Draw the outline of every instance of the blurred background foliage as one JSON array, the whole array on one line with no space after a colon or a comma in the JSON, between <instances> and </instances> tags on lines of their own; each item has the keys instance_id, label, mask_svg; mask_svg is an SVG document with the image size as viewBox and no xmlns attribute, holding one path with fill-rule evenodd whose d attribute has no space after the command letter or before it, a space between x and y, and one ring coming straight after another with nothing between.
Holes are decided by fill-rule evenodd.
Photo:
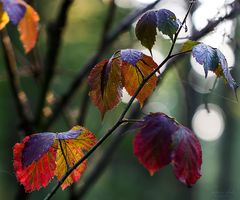
<instances>
[{"instance_id":1,"label":"blurred background foliage","mask_svg":"<svg viewBox=\"0 0 240 200\"><path fill-rule=\"evenodd\" d=\"M151 177L148 173L138 162L133 153L132 147L133 133L127 133L108 164L106 169L102 175L86 194L84 199L91 200L153 199L184 200L192 199L197 200L238 200L240 195L240 181L239 177L240 159L239 155L240 149L240 137L239 133L240 127L240 106L233 93L224 83L222 79L218 80L215 88L211 92L215 78L211 73L205 81L203 74L203 69L191 60L189 55L185 57L173 65L141 111L142 116L150 112L164 112L172 116L185 125L192 128L201 140L203 153L202 177L193 188L188 188L175 179L171 166L167 166ZM103 24L107 14L108 0L76 0L70 10L67 27L64 33L63 44L61 48L57 66L57 72L52 83L51 89L55 92L56 96L61 96L84 64L98 49L98 44L101 38ZM2 49L0 49L0 160L0 199L14 199L17 184L12 165L12 146L20 140L16 132L19 122L5 69ZM36 108L40 85L33 78L29 72L28 68L34 56L38 57L41 66L46 50L46 24L55 17L61 1L57 0L53 1L42 0L36 1L34 5L41 17L40 35L36 50L36 55L31 54L25 57L15 28L10 25L8 31L12 39L17 57L19 74L21 78L21 84L27 95L33 108ZM201 39L206 43L223 51L231 67L237 66L231 71L238 83L240 79L239 71L240 17L230 21L224 22L207 37ZM194 30L201 30L210 20L223 14L228 11L226 4L232 2L221 0L198 0L188 22L188 33L182 33L182 37L190 36ZM124 94L123 101L119 106L107 114L102 122L100 114L96 107L91 104L88 110L84 125L100 138L118 117L128 100L128 95ZM69 129L69 122L74 125L78 116L85 91L87 83L86 81L80 86L76 96L68 107L66 119L60 118L49 131L63 131ZM148 53L136 39L133 25L131 29L123 34L110 47L104 57L109 57L116 50L126 48L136 48ZM113 28L118 26L119 21L132 10L152 2L144 0L116 0L117 8L114 20ZM175 12L178 18L182 19L186 12L187 6L187 1L181 0L164 0L156 8L167 8ZM170 42L159 35L154 50L154 59L159 63L167 53ZM81 187L85 179L94 167L96 162L110 143L113 136L90 158L88 169L75 188ZM32 193L29 199L42 199L50 190L55 180L48 187ZM54 199L68 199L70 192L70 188L63 191L58 191ZM178 49L185 40L179 40L177 45Z\"/></svg>"}]
</instances>

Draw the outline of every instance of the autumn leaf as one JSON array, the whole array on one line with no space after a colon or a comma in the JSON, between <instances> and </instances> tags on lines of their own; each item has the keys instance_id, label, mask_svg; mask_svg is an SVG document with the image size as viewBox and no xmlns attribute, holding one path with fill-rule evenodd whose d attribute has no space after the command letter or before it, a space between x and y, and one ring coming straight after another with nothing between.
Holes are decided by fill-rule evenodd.
<instances>
[{"instance_id":1,"label":"autumn leaf","mask_svg":"<svg viewBox=\"0 0 240 200\"><path fill-rule=\"evenodd\" d=\"M192 132L192 131L187 128L182 126L182 128L180 125L180 127L173 135L174 150L172 154L172 163L174 168L174 172L178 180L189 186L191 186L196 183L196 181L201 177L200 168L201 170L202 159L202 155L201 146L197 138Z\"/></svg>"},{"instance_id":2,"label":"autumn leaf","mask_svg":"<svg viewBox=\"0 0 240 200\"><path fill-rule=\"evenodd\" d=\"M17 143L13 148L14 162L14 168L16 176L18 180L24 187L26 192L31 192L34 190L38 190L42 187L46 187L53 176L56 165L55 163L56 153L53 147L50 146L49 148L45 149L45 145L44 140L49 141L49 135L40 139L41 143L34 139L38 139L38 134L31 136L27 136L21 143ZM29 145L33 147L30 150L27 146ZM25 155L29 155L29 161L28 159ZM29 142L30 139L33 143Z\"/></svg>"},{"instance_id":3,"label":"autumn leaf","mask_svg":"<svg viewBox=\"0 0 240 200\"><path fill-rule=\"evenodd\" d=\"M9 17L11 22L15 25L17 25L24 15L26 10L25 4L27 4L24 1L20 0L1 0L4 9L7 13Z\"/></svg>"},{"instance_id":4,"label":"autumn leaf","mask_svg":"<svg viewBox=\"0 0 240 200\"><path fill-rule=\"evenodd\" d=\"M197 45L201 43L196 41L190 40L189 40L185 42L182 47L180 51L181 52L192 51L192 48Z\"/></svg>"},{"instance_id":5,"label":"autumn leaf","mask_svg":"<svg viewBox=\"0 0 240 200\"><path fill-rule=\"evenodd\" d=\"M142 82L144 78L151 74L158 66L153 60L152 58L136 50L132 49L128 49L124 50L121 50L120 55L121 53L121 66L123 81L123 85L130 96L133 96L136 91ZM153 75L150 79L144 86L136 98L140 103L142 107L144 105L143 104L146 98L149 97L155 87L156 87L157 79L156 75Z\"/></svg>"},{"instance_id":6,"label":"autumn leaf","mask_svg":"<svg viewBox=\"0 0 240 200\"><path fill-rule=\"evenodd\" d=\"M205 73L205 76L206 78L209 70L214 72L218 77L223 76L224 78L228 83L231 88L235 90L238 86L234 79L232 77L229 70L228 65L228 64L225 57L220 50L211 47L202 43L193 47L192 52L193 57L194 57L199 64L203 65Z\"/></svg>"},{"instance_id":7,"label":"autumn leaf","mask_svg":"<svg viewBox=\"0 0 240 200\"><path fill-rule=\"evenodd\" d=\"M9 18L7 14L3 9L2 3L0 3L0 30L2 30L6 25L9 21Z\"/></svg>"},{"instance_id":8,"label":"autumn leaf","mask_svg":"<svg viewBox=\"0 0 240 200\"><path fill-rule=\"evenodd\" d=\"M143 15L137 23L136 26L135 31L136 37L140 40L142 45L147 48L148 48L150 52L155 42L157 33L156 29L157 25L157 17L155 12L153 11L148 11Z\"/></svg>"},{"instance_id":9,"label":"autumn leaf","mask_svg":"<svg viewBox=\"0 0 240 200\"><path fill-rule=\"evenodd\" d=\"M109 60L107 59L99 63L92 69L88 78L88 81L91 89L89 94L94 104L98 107L101 112L102 116L103 117L106 111L110 110L116 106L120 101L122 95L122 91L121 72L119 67L118 60L112 58Z\"/></svg>"},{"instance_id":10,"label":"autumn leaf","mask_svg":"<svg viewBox=\"0 0 240 200\"><path fill-rule=\"evenodd\" d=\"M91 70L88 80L90 87L90 92L89 94L93 102L99 109L103 117L106 111L110 110L116 106L120 101L122 94L122 90L124 86L126 90L132 97L142 82L144 78L151 74L158 66L151 57L145 55L141 52L133 49L127 49L125 50L118 51L109 59L107 59L99 63ZM157 78L154 73L153 76L149 79L136 97L142 106L145 100L152 92L155 87L157 82Z\"/></svg>"},{"instance_id":11,"label":"autumn leaf","mask_svg":"<svg viewBox=\"0 0 240 200\"><path fill-rule=\"evenodd\" d=\"M83 151L89 150L96 142L96 137L90 132L84 128L82 127L75 127L75 128L69 131L70 132L62 133L58 134L58 141L56 145L57 150L56 163L56 167L55 174L58 180L59 180L64 176L68 169L68 167L72 167L78 160L84 156L84 152ZM74 182L78 181L81 176L86 169L87 167L87 160L86 160L76 168L68 177L63 183L61 186L63 190Z\"/></svg>"},{"instance_id":12,"label":"autumn leaf","mask_svg":"<svg viewBox=\"0 0 240 200\"><path fill-rule=\"evenodd\" d=\"M158 170L170 163L173 164L174 172L178 180L187 185L192 186L201 177L200 172L202 161L202 157L201 146L197 138L191 131L163 113L152 113L144 117L143 121L135 124L133 128L138 130L134 140L134 153L140 162L150 173L152 175Z\"/></svg>"},{"instance_id":13,"label":"autumn leaf","mask_svg":"<svg viewBox=\"0 0 240 200\"><path fill-rule=\"evenodd\" d=\"M24 15L20 21L18 25L18 30L20 34L20 38L22 42L26 53L27 53L35 46L38 36L38 27L39 17L37 13L31 6L27 5L26 6L26 11Z\"/></svg>"},{"instance_id":14,"label":"autumn leaf","mask_svg":"<svg viewBox=\"0 0 240 200\"><path fill-rule=\"evenodd\" d=\"M26 192L30 192L34 190L38 190L42 187L46 187L55 174L59 180L66 172L68 167L72 166L84 155L84 151L88 150L96 143L96 139L93 133L84 128L79 126L75 126L70 131L59 133L50 133L52 132L34 134L30 136L28 136L20 143L15 144L13 149L14 159L14 167L17 178L24 187ZM71 184L79 179L81 175L86 169L86 161L76 169L69 176L62 185L62 189L64 189Z\"/></svg>"},{"instance_id":15,"label":"autumn leaf","mask_svg":"<svg viewBox=\"0 0 240 200\"><path fill-rule=\"evenodd\" d=\"M151 175L152 175L158 170L171 162L172 142L172 135L177 129L177 125L172 118L170 118L166 115L162 113L152 113L145 117L143 122L137 124L138 128L141 127L140 131L137 134L134 140L134 153L137 158L142 165L147 168Z\"/></svg>"},{"instance_id":16,"label":"autumn leaf","mask_svg":"<svg viewBox=\"0 0 240 200\"><path fill-rule=\"evenodd\" d=\"M156 29L157 27L159 31L168 36L173 40L173 37L176 33L179 27L179 24L176 17L174 13L169 10L165 9L159 9L161 10L153 11L149 11L144 14L138 21L135 29L136 37L140 40L142 45L149 49L150 53L155 42L157 33Z\"/></svg>"}]
</instances>

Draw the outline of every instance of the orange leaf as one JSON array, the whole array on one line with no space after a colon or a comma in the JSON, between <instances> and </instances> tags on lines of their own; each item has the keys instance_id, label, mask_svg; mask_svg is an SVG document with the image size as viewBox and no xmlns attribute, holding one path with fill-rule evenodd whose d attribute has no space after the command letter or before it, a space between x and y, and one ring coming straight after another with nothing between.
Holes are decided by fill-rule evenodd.
<instances>
[{"instance_id":1,"label":"orange leaf","mask_svg":"<svg viewBox=\"0 0 240 200\"><path fill-rule=\"evenodd\" d=\"M123 85L126 89L130 96L133 96L136 91L141 83L142 83L143 79L144 78L151 74L151 73L157 66L157 65L150 56L142 55L142 58L138 61L136 62L135 66L126 62L123 62L121 69L122 69ZM136 97L142 106L146 98L149 97L155 87L156 87L157 79L156 75L153 75L149 80L144 86L140 92Z\"/></svg>"},{"instance_id":2,"label":"orange leaf","mask_svg":"<svg viewBox=\"0 0 240 200\"><path fill-rule=\"evenodd\" d=\"M3 7L1 3L0 4L0 30L2 30L6 25L9 21L9 18L7 14L3 9Z\"/></svg>"},{"instance_id":3,"label":"orange leaf","mask_svg":"<svg viewBox=\"0 0 240 200\"><path fill-rule=\"evenodd\" d=\"M92 70L88 78L88 81L90 85L91 89L89 94L94 104L98 107L101 112L102 116L103 117L106 111L110 110L118 104L122 95L121 70L120 72L119 64L117 59L111 59L109 60L107 59L97 64Z\"/></svg>"},{"instance_id":4,"label":"orange leaf","mask_svg":"<svg viewBox=\"0 0 240 200\"><path fill-rule=\"evenodd\" d=\"M22 42L26 53L28 53L35 45L37 40L38 34L38 27L39 17L37 13L31 6L27 5L26 6L26 11L24 16L21 20L18 25L18 30L20 33L20 38Z\"/></svg>"}]
</instances>

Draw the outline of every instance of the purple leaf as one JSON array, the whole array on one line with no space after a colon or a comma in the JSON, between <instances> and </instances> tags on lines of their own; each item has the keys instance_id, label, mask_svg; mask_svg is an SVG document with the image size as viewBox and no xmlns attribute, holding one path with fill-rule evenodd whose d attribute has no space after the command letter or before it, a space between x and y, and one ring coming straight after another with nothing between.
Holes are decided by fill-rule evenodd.
<instances>
[{"instance_id":1,"label":"purple leaf","mask_svg":"<svg viewBox=\"0 0 240 200\"><path fill-rule=\"evenodd\" d=\"M174 150L172 154L172 163L174 168L174 172L178 180L179 180L183 183L189 186L191 186L196 183L196 182L201 176L200 172L202 161L202 155L201 146L197 138L192 132L192 131L185 127L181 126L180 127L173 135L173 138Z\"/></svg>"},{"instance_id":2,"label":"purple leaf","mask_svg":"<svg viewBox=\"0 0 240 200\"><path fill-rule=\"evenodd\" d=\"M168 35L173 41L173 35L176 34L177 31L179 27L178 21L174 13L169 10L165 9L161 9L156 12L157 18L157 26L160 32L161 32L166 35Z\"/></svg>"},{"instance_id":3,"label":"purple leaf","mask_svg":"<svg viewBox=\"0 0 240 200\"><path fill-rule=\"evenodd\" d=\"M193 56L199 64L203 65L205 73L205 77L206 79L209 70L212 71L214 71L217 67L219 62L217 54L215 50L211 47L207 45L203 44L199 44L199 45L194 46L192 50Z\"/></svg>"},{"instance_id":4,"label":"purple leaf","mask_svg":"<svg viewBox=\"0 0 240 200\"><path fill-rule=\"evenodd\" d=\"M73 129L70 130L66 132L58 133L57 135L57 139L62 140L70 139L74 139L78 137L82 132L84 130L71 130Z\"/></svg>"},{"instance_id":5,"label":"purple leaf","mask_svg":"<svg viewBox=\"0 0 240 200\"><path fill-rule=\"evenodd\" d=\"M4 9L7 13L11 21L14 25L17 25L24 15L26 10L26 8L23 1L19 0L1 0L3 4Z\"/></svg>"},{"instance_id":6,"label":"purple leaf","mask_svg":"<svg viewBox=\"0 0 240 200\"><path fill-rule=\"evenodd\" d=\"M143 56L142 52L138 51L134 49L124 49L126 50L121 50L120 52L122 61L123 61L134 66L136 66L136 64L142 57Z\"/></svg>"},{"instance_id":7,"label":"purple leaf","mask_svg":"<svg viewBox=\"0 0 240 200\"><path fill-rule=\"evenodd\" d=\"M233 90L236 90L238 86L237 84L231 75L230 70L229 70L227 61L225 57L220 50L216 49L217 54L219 59L219 63L222 69L223 73L223 74L229 85Z\"/></svg>"},{"instance_id":8,"label":"purple leaf","mask_svg":"<svg viewBox=\"0 0 240 200\"><path fill-rule=\"evenodd\" d=\"M39 159L42 155L48 151L53 144L55 139L56 139L56 135L55 133L47 132L45 133L40 133L31 135L29 140L27 142L25 147L23 151L23 159L22 157L23 166L27 166L31 164L34 161Z\"/></svg>"}]
</instances>

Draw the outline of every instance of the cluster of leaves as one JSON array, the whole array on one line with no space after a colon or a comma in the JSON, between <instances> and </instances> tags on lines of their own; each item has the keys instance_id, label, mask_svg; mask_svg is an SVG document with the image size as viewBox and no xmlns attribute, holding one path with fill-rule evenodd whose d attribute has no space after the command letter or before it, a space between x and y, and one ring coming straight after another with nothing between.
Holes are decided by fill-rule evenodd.
<instances>
[{"instance_id":1,"label":"cluster of leaves","mask_svg":"<svg viewBox=\"0 0 240 200\"><path fill-rule=\"evenodd\" d=\"M142 121L136 123L133 128L139 130L134 141L134 153L142 164L148 169L151 175L161 168L168 164L172 164L177 178L186 185L191 186L201 177L200 172L202 161L202 155L201 146L197 138L191 130L185 127L163 113L151 113L145 117ZM18 179L24 186L26 191L31 191L47 185L54 175L59 181L64 175L77 161L83 157L84 151L88 151L96 142L96 138L93 133L82 127L78 126L67 132L59 133L41 133L28 136L21 143L17 143L14 147L14 168ZM137 99L142 107L147 98L151 95L157 83L157 77L155 73L160 67L154 61L152 57L146 55L141 52L134 49L126 49L115 52L110 59L106 59L98 63L91 71L88 80L90 87L90 96L93 102L99 109L103 117L106 112L112 109L120 102L123 88L125 88L129 95ZM0 0L0 28L4 27L8 21L8 15L14 24L18 24L25 50L28 51L35 45L37 33L37 23L39 19L35 11L28 5L20 0ZM157 29L163 34L168 35L174 44L174 35L177 36L182 25L171 10L161 9L156 11L150 11L144 14L137 23L136 30L136 35L143 45L151 51L156 39ZM204 68L206 76L209 70L214 72L218 77L222 76L235 91L237 85L230 73L226 59L219 50L195 41L188 41L183 47L181 51L186 53L192 51L193 56ZM63 189L79 179L86 168L86 159L69 175L62 185Z\"/></svg>"},{"instance_id":2,"label":"cluster of leaves","mask_svg":"<svg viewBox=\"0 0 240 200\"><path fill-rule=\"evenodd\" d=\"M144 167L148 169L151 175L152 175L159 169L170 163L174 166L174 172L177 178L186 185L191 186L200 178L200 171L202 160L202 155L201 146L198 140L191 130L185 127L163 113L152 113L146 116L143 121L136 124L134 126L135 129L140 129L137 134L134 141L134 153L137 157L140 162Z\"/></svg>"},{"instance_id":3,"label":"cluster of leaves","mask_svg":"<svg viewBox=\"0 0 240 200\"><path fill-rule=\"evenodd\" d=\"M88 78L89 84L91 89L89 94L92 99L93 103L98 107L101 112L103 117L106 111L111 109L117 105L120 101L122 94L122 90L124 86L129 95L133 96L145 77L151 74L153 70L157 68L158 66L153 60L152 58L136 50L132 49L127 49L125 50L121 50L113 54L113 56L109 59L107 59L97 64L92 70ZM146 83L136 98L142 106L147 97L151 94L153 90L156 86L157 79L156 75L153 75L150 80Z\"/></svg>"},{"instance_id":4,"label":"cluster of leaves","mask_svg":"<svg viewBox=\"0 0 240 200\"><path fill-rule=\"evenodd\" d=\"M39 17L36 11L29 5L24 1L22 0L0 0L0 30L4 28L10 20L13 24L18 26L18 30L20 34L20 39L22 42L26 53L28 53L35 45L37 40L38 34L38 27Z\"/></svg>"},{"instance_id":5,"label":"cluster of leaves","mask_svg":"<svg viewBox=\"0 0 240 200\"><path fill-rule=\"evenodd\" d=\"M16 143L13 149L14 157L14 167L16 175L20 183L24 185L26 191L30 192L37 189L38 190L43 186L44 188L55 175L59 181L63 176L64 176L68 169L74 165L79 159L83 157L84 151L88 151L96 142L96 138L93 133L84 128L79 126L74 126L70 131L59 133L50 133L52 132L34 134L30 136L25 137L21 143ZM64 189L71 184L79 179L85 170L87 166L87 159L82 164L77 167L68 177L61 186L63 190Z\"/></svg>"}]
</instances>

